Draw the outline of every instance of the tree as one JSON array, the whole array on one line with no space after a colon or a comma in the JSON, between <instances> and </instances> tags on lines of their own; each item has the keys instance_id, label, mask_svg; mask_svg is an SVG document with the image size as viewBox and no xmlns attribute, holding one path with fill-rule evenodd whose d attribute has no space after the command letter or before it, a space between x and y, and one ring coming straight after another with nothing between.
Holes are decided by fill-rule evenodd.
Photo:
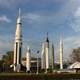
<instances>
[{"instance_id":1,"label":"tree","mask_svg":"<svg viewBox=\"0 0 80 80\"><path fill-rule=\"evenodd\" d=\"M4 55L3 55L2 59L5 64L9 65L13 64L13 51L9 51Z\"/></svg>"},{"instance_id":2,"label":"tree","mask_svg":"<svg viewBox=\"0 0 80 80\"><path fill-rule=\"evenodd\" d=\"M3 71L8 71L12 70L10 67L11 64L13 64L13 51L9 51L4 55L2 57L3 64L2 62L3 67Z\"/></svg>"},{"instance_id":3,"label":"tree","mask_svg":"<svg viewBox=\"0 0 80 80\"><path fill-rule=\"evenodd\" d=\"M4 61L0 60L0 72L4 71L3 70L3 62Z\"/></svg>"},{"instance_id":4,"label":"tree","mask_svg":"<svg viewBox=\"0 0 80 80\"><path fill-rule=\"evenodd\" d=\"M72 50L72 54L70 55L71 61L72 62L76 62L76 61L80 62L80 47Z\"/></svg>"}]
</instances>

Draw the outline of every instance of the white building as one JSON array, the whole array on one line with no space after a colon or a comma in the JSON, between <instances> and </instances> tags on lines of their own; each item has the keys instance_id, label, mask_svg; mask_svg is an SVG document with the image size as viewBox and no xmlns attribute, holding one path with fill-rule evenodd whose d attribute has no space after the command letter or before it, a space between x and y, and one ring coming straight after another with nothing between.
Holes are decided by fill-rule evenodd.
<instances>
[{"instance_id":1,"label":"white building","mask_svg":"<svg viewBox=\"0 0 80 80\"><path fill-rule=\"evenodd\" d=\"M72 64L67 68L70 69L80 69L80 62L76 62Z\"/></svg>"}]
</instances>

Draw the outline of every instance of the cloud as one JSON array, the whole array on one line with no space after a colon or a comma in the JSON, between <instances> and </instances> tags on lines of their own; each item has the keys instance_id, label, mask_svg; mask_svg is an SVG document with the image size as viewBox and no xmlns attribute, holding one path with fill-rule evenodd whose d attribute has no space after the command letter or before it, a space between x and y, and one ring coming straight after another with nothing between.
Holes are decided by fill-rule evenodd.
<instances>
[{"instance_id":1,"label":"cloud","mask_svg":"<svg viewBox=\"0 0 80 80\"><path fill-rule=\"evenodd\" d=\"M43 26L41 27L45 26L43 27L47 26L45 27L50 26L56 26L64 24L64 23L66 20L66 19L70 18L68 17L72 15L70 14L73 14L75 10L76 9L78 4L78 0L77 1L73 0L69 0L65 1L64 0L60 0L54 1L52 0L48 2L51 4L52 1L52 4L56 2L57 4L55 4L59 6L56 6L60 8L58 10L56 7L54 8L51 9L53 10L49 10L48 7L41 9L43 10L38 11L40 10L34 11L33 10L30 14L30 11L28 14L28 11L25 15L24 13L24 16L26 20L25 21L29 22L29 23L34 25L32 26L37 26L37 27L41 26L39 27ZM63 3L64 1L64 4L62 5L58 5L58 3L61 3L59 2ZM46 2L47 4L48 0L46 1L47 0L43 0L43 2ZM55 9L57 10L55 11L54 9ZM42 3L42 0L40 0L41 1ZM37 3L39 2L38 0ZM54 6L50 6L53 7L54 7ZM47 8L47 10L45 9ZM71 24L70 26L72 26ZM38 7L39 9L39 6Z\"/></svg>"},{"instance_id":2,"label":"cloud","mask_svg":"<svg viewBox=\"0 0 80 80\"><path fill-rule=\"evenodd\" d=\"M68 26L72 28L75 32L79 32L80 30L80 3L79 5L80 1L80 0L70 0L66 6L67 7L63 9L65 9L63 13L67 11L66 10L69 12L69 16L68 13L66 18L67 19L65 23L68 23Z\"/></svg>"},{"instance_id":3,"label":"cloud","mask_svg":"<svg viewBox=\"0 0 80 80\"><path fill-rule=\"evenodd\" d=\"M74 15L76 17L80 17L80 8L79 6Z\"/></svg>"},{"instance_id":4,"label":"cloud","mask_svg":"<svg viewBox=\"0 0 80 80\"><path fill-rule=\"evenodd\" d=\"M1 16L0 17L0 22L4 22L9 23L12 21L5 15Z\"/></svg>"},{"instance_id":5,"label":"cloud","mask_svg":"<svg viewBox=\"0 0 80 80\"><path fill-rule=\"evenodd\" d=\"M79 32L80 30L80 8L79 6L72 17L71 22L70 20L70 25L75 32Z\"/></svg>"},{"instance_id":6,"label":"cloud","mask_svg":"<svg viewBox=\"0 0 80 80\"><path fill-rule=\"evenodd\" d=\"M64 41L65 49L69 48L73 48L80 47L80 37L78 36L70 36L72 37L65 38Z\"/></svg>"},{"instance_id":7,"label":"cloud","mask_svg":"<svg viewBox=\"0 0 80 80\"><path fill-rule=\"evenodd\" d=\"M0 0L0 7L4 8L13 9L18 7L18 8L20 7L26 5L26 7L29 7L29 5L31 5L33 9L35 7L35 8L38 8L39 7L39 8L43 8L43 9L45 8L45 9L48 8L48 6L50 7L50 5L55 5L55 3L63 3L66 2L66 1L63 0L34 0L34 1L33 0ZM28 4L30 4L28 5ZM28 6L27 5L28 5Z\"/></svg>"},{"instance_id":8,"label":"cloud","mask_svg":"<svg viewBox=\"0 0 80 80\"><path fill-rule=\"evenodd\" d=\"M73 36L72 36L65 38L64 38L63 42L64 40L63 44L64 42L64 56L65 58L69 58L70 54L71 54L73 49L80 47L80 37L77 35ZM65 55L66 55L66 56L65 57Z\"/></svg>"},{"instance_id":9,"label":"cloud","mask_svg":"<svg viewBox=\"0 0 80 80\"><path fill-rule=\"evenodd\" d=\"M23 4L28 1L30 0L0 0L0 5L2 8L6 8L11 9L15 8L21 4Z\"/></svg>"},{"instance_id":10,"label":"cloud","mask_svg":"<svg viewBox=\"0 0 80 80\"><path fill-rule=\"evenodd\" d=\"M26 22L34 27L39 27L37 28L41 27L39 28L43 27L44 29L46 26L46 29L49 25L49 27L52 26L58 25L62 23L63 19L63 16L59 16L58 14L54 14L50 13L45 14L42 12L43 13L35 12L37 13L33 12L31 13L27 13L23 15L23 21L28 21ZM57 19L57 17L58 17L58 18Z\"/></svg>"},{"instance_id":11,"label":"cloud","mask_svg":"<svg viewBox=\"0 0 80 80\"><path fill-rule=\"evenodd\" d=\"M27 20L27 22L32 23L35 21L37 21L35 22L39 21L41 16L37 14L28 13L24 15L21 17L25 20Z\"/></svg>"},{"instance_id":12,"label":"cloud","mask_svg":"<svg viewBox=\"0 0 80 80\"><path fill-rule=\"evenodd\" d=\"M4 8L10 8L8 9L16 7L19 3L20 5L21 0L0 0L0 6Z\"/></svg>"},{"instance_id":13,"label":"cloud","mask_svg":"<svg viewBox=\"0 0 80 80\"><path fill-rule=\"evenodd\" d=\"M0 60L2 56L2 55L6 54L7 51L12 51L13 49L13 45L14 47L13 43L14 43L10 35L4 34L6 35L0 35L0 57L1 55Z\"/></svg>"}]
</instances>

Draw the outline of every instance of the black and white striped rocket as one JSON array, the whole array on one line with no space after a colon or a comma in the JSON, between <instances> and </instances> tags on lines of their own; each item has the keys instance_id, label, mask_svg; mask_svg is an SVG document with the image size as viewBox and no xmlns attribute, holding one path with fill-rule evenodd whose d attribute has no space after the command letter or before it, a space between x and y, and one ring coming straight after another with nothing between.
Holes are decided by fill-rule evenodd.
<instances>
[{"instance_id":1,"label":"black and white striped rocket","mask_svg":"<svg viewBox=\"0 0 80 80\"><path fill-rule=\"evenodd\" d=\"M19 72L21 67L21 60L22 46L22 26L21 15L20 8L19 10L19 14L17 19L16 28L15 38L14 49L14 62L13 60L14 64L14 71L15 71Z\"/></svg>"}]
</instances>

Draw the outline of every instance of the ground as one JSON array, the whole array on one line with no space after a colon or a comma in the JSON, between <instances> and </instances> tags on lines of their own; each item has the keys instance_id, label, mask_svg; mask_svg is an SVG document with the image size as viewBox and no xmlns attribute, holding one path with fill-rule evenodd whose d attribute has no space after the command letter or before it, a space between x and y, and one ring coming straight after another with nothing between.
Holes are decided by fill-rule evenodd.
<instances>
[{"instance_id":1,"label":"ground","mask_svg":"<svg viewBox=\"0 0 80 80\"><path fill-rule=\"evenodd\" d=\"M73 79L73 80L77 79L80 80L80 73L75 73L77 74L71 73L61 73L57 74L59 73L55 73L51 74L53 73L45 74L41 74L43 73L36 75L38 74L34 74L20 73L0 73L0 80L10 80L8 79L13 80L68 80Z\"/></svg>"}]
</instances>

